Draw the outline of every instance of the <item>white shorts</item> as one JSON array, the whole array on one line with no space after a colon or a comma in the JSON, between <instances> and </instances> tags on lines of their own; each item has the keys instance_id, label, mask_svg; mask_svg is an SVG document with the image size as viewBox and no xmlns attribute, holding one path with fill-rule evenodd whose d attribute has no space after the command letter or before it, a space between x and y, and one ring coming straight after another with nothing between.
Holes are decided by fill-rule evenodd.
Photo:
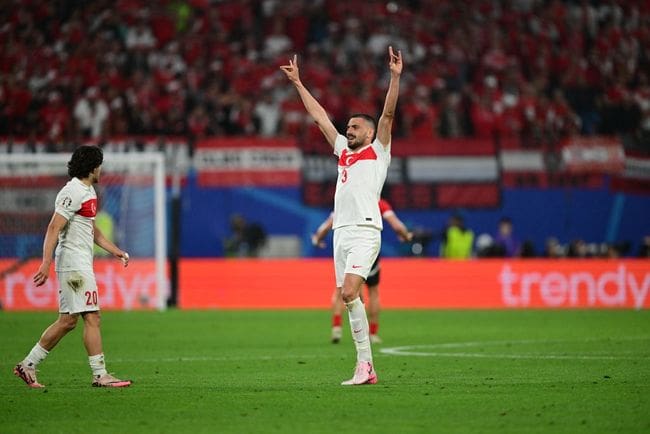
<instances>
[{"instance_id":1,"label":"white shorts","mask_svg":"<svg viewBox=\"0 0 650 434\"><path fill-rule=\"evenodd\" d=\"M336 282L336 287L343 287L344 275L349 273L358 275L366 279L379 253L381 245L381 231L374 227L366 226L344 226L334 230L333 245Z\"/></svg>"},{"instance_id":2,"label":"white shorts","mask_svg":"<svg viewBox=\"0 0 650 434\"><path fill-rule=\"evenodd\" d=\"M71 314L99 310L99 295L93 271L61 271L56 273L59 283L59 313L67 313Z\"/></svg>"}]
</instances>

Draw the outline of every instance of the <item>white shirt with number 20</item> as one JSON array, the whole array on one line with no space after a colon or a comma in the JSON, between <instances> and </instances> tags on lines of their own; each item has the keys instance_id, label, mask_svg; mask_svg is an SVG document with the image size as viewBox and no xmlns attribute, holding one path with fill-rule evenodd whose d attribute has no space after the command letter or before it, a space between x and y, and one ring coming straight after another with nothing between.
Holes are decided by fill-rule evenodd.
<instances>
[{"instance_id":1,"label":"white shirt with number 20","mask_svg":"<svg viewBox=\"0 0 650 434\"><path fill-rule=\"evenodd\" d=\"M55 212L66 218L68 222L59 234L58 243L55 254L55 271L72 271L93 270L94 221L97 211L97 197L94 188L83 183L77 178L72 178L59 192L56 199Z\"/></svg>"}]
</instances>

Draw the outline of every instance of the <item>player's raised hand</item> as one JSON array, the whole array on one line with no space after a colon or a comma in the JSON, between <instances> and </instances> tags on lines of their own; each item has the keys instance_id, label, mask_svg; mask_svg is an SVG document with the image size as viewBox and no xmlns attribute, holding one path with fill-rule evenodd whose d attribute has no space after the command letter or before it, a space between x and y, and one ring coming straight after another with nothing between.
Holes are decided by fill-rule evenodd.
<instances>
[{"instance_id":1,"label":"player's raised hand","mask_svg":"<svg viewBox=\"0 0 650 434\"><path fill-rule=\"evenodd\" d=\"M403 65L401 52L402 51L398 50L396 55L394 52L392 46L389 46L388 50L389 52L389 67L391 74L399 76L401 74Z\"/></svg>"},{"instance_id":2,"label":"player's raised hand","mask_svg":"<svg viewBox=\"0 0 650 434\"><path fill-rule=\"evenodd\" d=\"M297 61L297 56L295 53L292 59L289 60L289 64L280 66L280 68L292 82L297 83L300 81L298 64Z\"/></svg>"}]
</instances>

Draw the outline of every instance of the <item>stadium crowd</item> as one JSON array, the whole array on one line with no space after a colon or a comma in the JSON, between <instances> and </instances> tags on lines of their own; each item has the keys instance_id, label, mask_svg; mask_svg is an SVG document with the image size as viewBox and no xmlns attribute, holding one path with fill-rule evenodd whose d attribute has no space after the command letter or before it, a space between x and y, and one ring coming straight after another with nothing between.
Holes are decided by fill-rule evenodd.
<instances>
[{"instance_id":1,"label":"stadium crowd","mask_svg":"<svg viewBox=\"0 0 650 434\"><path fill-rule=\"evenodd\" d=\"M377 112L386 89L377 89L376 83L384 83L387 44L401 50L409 66L405 75L395 136L417 138L450 137L499 137L527 146L549 145L571 134L623 134L647 145L650 140L650 8L647 3L630 0L587 1L533 0L442 0L430 3L416 0L236 0L117 0L16 0L3 2L0 12L0 136L46 140L52 150L68 150L69 144L84 138L145 134L186 136L192 139L223 135L296 136L304 145L322 140L277 67L298 52L304 80L327 109L337 125L344 123L350 112Z\"/></svg>"}]
</instances>

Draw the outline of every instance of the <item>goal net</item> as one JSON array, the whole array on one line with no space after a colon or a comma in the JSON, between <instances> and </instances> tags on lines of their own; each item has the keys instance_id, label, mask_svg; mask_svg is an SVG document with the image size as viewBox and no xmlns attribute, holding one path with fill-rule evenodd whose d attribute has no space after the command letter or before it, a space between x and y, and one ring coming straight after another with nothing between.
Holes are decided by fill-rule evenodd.
<instances>
[{"instance_id":1,"label":"goal net","mask_svg":"<svg viewBox=\"0 0 650 434\"><path fill-rule=\"evenodd\" d=\"M168 289L166 266L165 169L164 154L152 152L105 153L100 182L95 187L98 197L98 212L95 223L102 233L130 255L131 261L126 269L102 249L95 245L95 274L100 293L100 306L106 309L164 309L167 303ZM37 288L32 285L32 277L40 263L45 231L54 211L55 196L69 179L66 171L70 154L4 154L0 160L0 302L5 309L48 309L57 307L58 287L53 269L46 285Z\"/></svg>"}]
</instances>

